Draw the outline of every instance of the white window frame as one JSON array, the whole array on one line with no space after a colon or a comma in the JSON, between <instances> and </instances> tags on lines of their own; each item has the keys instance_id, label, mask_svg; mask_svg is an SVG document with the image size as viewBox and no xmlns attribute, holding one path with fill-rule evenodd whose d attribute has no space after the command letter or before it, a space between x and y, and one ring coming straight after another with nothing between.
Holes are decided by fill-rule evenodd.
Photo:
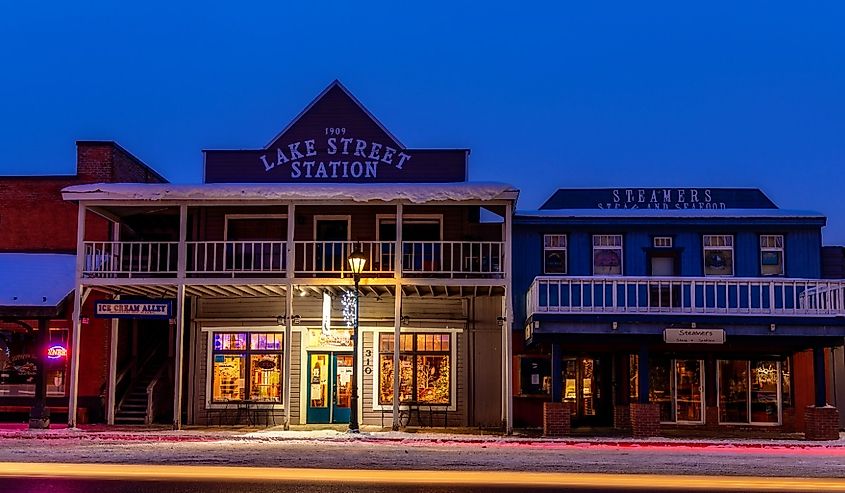
<instances>
[{"instance_id":1,"label":"white window frame","mask_svg":"<svg viewBox=\"0 0 845 493\"><path fill-rule=\"evenodd\" d=\"M322 220L331 221L347 221L347 237L345 241L351 241L351 235L352 231L351 226L351 215L314 215L313 220L313 232L312 237L314 242L321 241L328 241L326 240L317 240L317 225L318 221Z\"/></svg>"},{"instance_id":2,"label":"white window frame","mask_svg":"<svg viewBox=\"0 0 845 493\"><path fill-rule=\"evenodd\" d=\"M444 241L443 236L443 214L403 214L402 217L403 225L409 223L438 223L439 227L439 232L440 242ZM383 241L380 237L380 226L382 223L395 224L396 220L396 214L376 214L376 241Z\"/></svg>"},{"instance_id":3,"label":"white window frame","mask_svg":"<svg viewBox=\"0 0 845 493\"><path fill-rule=\"evenodd\" d=\"M734 426L759 426L764 427L781 426L783 423L783 391L782 387L783 381L782 362L777 359L777 388L778 420L776 423L768 422L758 422L752 421L751 406L751 374L750 359L728 360L716 359L716 387L717 419L719 425ZM721 393L721 361L744 361L746 365L747 383L747 409L748 421L744 422L721 422L721 401L720 397Z\"/></svg>"},{"instance_id":4,"label":"white window frame","mask_svg":"<svg viewBox=\"0 0 845 493\"><path fill-rule=\"evenodd\" d=\"M653 239L653 248L659 248L663 249L664 248L668 249L673 247L673 238L670 236L654 236Z\"/></svg>"},{"instance_id":5,"label":"white window frame","mask_svg":"<svg viewBox=\"0 0 845 493\"><path fill-rule=\"evenodd\" d=\"M764 234L759 236L760 252L760 276L771 277L785 276L786 271L785 267L785 235L779 234ZM781 263L780 262L781 272L776 274L764 274L762 261L764 252L779 252ZM770 241L774 243L774 247L770 244L764 246L764 243L769 243ZM780 246L777 246L778 237L780 240ZM765 239L769 241L764 241Z\"/></svg>"},{"instance_id":6,"label":"white window frame","mask_svg":"<svg viewBox=\"0 0 845 493\"><path fill-rule=\"evenodd\" d=\"M732 234L706 234L702 236L702 259L703 275L706 277L735 277L736 273L735 263L736 265L735 236ZM707 271L706 259L708 250L731 250L731 274L708 274ZM707 245L709 239L713 239L718 238L730 241L723 241L724 245L711 245ZM726 244L730 242L730 246Z\"/></svg>"},{"instance_id":7,"label":"white window frame","mask_svg":"<svg viewBox=\"0 0 845 493\"><path fill-rule=\"evenodd\" d=\"M213 333L228 333L277 332L283 334L283 349L281 353L283 366L286 356L286 352L290 350L290 342L284 338L285 327L278 325L270 325L268 326L257 326L245 327L241 326L213 327L204 327L200 330L206 333L207 344L206 351L206 361L205 410L232 409L232 405L242 401L232 401L232 403L212 403L213 353ZM285 393L291 383L289 375L282 375L281 403L268 402L264 403L254 402L250 404L252 409L284 409ZM249 386L247 381L244 386Z\"/></svg>"},{"instance_id":8,"label":"white window frame","mask_svg":"<svg viewBox=\"0 0 845 493\"><path fill-rule=\"evenodd\" d=\"M461 329L409 328L403 328L400 334L418 333L451 334L450 347L450 403L448 407L445 407L446 411L457 411L457 390L456 386L458 366L457 361L457 348L459 336L465 330ZM394 328L381 328L372 330L373 335L372 340L375 370L372 373L372 411L392 411L393 407L392 404L385 405L379 404L380 360L381 354L379 340L381 334L394 335ZM400 409L405 410L408 406L400 404ZM392 351L384 354L393 355ZM437 406L435 403L431 406Z\"/></svg>"},{"instance_id":9,"label":"white window frame","mask_svg":"<svg viewBox=\"0 0 845 493\"><path fill-rule=\"evenodd\" d=\"M568 251L568 238L567 234L543 234L543 273L549 275L568 275L568 264L569 260ZM546 254L551 251L563 252L564 257L563 272L559 272L551 273L546 271ZM549 240L553 238L562 239L562 246L559 244L555 246L549 246Z\"/></svg>"},{"instance_id":10,"label":"white window frame","mask_svg":"<svg viewBox=\"0 0 845 493\"><path fill-rule=\"evenodd\" d=\"M597 274L603 276L623 276L625 271L624 268L624 239L622 234L593 234L592 237L591 263L591 267L593 275L597 275L595 272L595 258L596 250L619 250L620 266L620 270L619 274ZM600 238L607 238L609 243L611 239L614 241L618 238L618 245L597 245L597 239L600 244L601 242Z\"/></svg>"}]
</instances>

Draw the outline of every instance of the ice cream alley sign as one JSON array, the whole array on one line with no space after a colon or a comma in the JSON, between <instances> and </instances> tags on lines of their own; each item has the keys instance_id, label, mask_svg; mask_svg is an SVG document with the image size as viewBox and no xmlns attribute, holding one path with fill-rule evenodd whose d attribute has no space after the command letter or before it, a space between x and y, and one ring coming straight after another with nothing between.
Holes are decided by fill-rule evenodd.
<instances>
[{"instance_id":1,"label":"ice cream alley sign","mask_svg":"<svg viewBox=\"0 0 845 493\"><path fill-rule=\"evenodd\" d=\"M467 149L410 149L405 147L352 96L339 82L335 80L291 123L263 149L249 150L205 150L205 183L383 183L458 182L466 181Z\"/></svg>"}]
</instances>

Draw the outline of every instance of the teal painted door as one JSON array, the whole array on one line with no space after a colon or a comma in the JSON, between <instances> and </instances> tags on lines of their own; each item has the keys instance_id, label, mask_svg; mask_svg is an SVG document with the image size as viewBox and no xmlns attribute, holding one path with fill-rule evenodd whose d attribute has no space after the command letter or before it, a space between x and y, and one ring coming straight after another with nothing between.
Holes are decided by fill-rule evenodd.
<instances>
[{"instance_id":1,"label":"teal painted door","mask_svg":"<svg viewBox=\"0 0 845 493\"><path fill-rule=\"evenodd\" d=\"M307 392L308 401L306 422L310 424L331 423L348 423L350 418L350 412L352 368L352 355L347 353L309 352L308 357L309 380Z\"/></svg>"},{"instance_id":2,"label":"teal painted door","mask_svg":"<svg viewBox=\"0 0 845 493\"><path fill-rule=\"evenodd\" d=\"M349 423L351 409L350 405L351 399L352 365L352 354L333 353L333 374L334 378L333 385L332 414L332 423Z\"/></svg>"}]
</instances>

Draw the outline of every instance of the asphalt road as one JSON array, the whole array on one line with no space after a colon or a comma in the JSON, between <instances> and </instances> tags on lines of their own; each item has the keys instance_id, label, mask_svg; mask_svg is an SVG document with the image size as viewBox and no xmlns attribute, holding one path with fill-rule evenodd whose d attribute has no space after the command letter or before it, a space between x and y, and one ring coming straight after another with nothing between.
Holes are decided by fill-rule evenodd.
<instances>
[{"instance_id":1,"label":"asphalt road","mask_svg":"<svg viewBox=\"0 0 845 493\"><path fill-rule=\"evenodd\" d=\"M624 491L676 492L681 491L732 492L738 491L769 492L845 492L845 479L734 476L701 476L613 474L501 471L381 470L328 469L264 467L198 466L107 464L7 463L0 463L0 492L175 492L230 493L244 491L252 493L316 491L335 492L463 492Z\"/></svg>"}]
</instances>

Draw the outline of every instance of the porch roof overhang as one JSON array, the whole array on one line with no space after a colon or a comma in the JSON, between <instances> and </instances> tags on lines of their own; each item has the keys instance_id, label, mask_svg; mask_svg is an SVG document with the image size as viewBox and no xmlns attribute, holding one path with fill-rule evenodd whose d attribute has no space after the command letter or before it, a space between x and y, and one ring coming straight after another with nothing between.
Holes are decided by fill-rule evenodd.
<instances>
[{"instance_id":1,"label":"porch roof overhang","mask_svg":"<svg viewBox=\"0 0 845 493\"><path fill-rule=\"evenodd\" d=\"M637 315L614 316L610 315L579 315L535 314L526 321L534 335L608 335L649 336L662 335L665 328L689 328L693 323L698 328L723 329L727 337L792 337L805 339L814 338L845 338L845 317L803 317L725 316L699 315L691 316Z\"/></svg>"},{"instance_id":2,"label":"porch roof overhang","mask_svg":"<svg viewBox=\"0 0 845 493\"><path fill-rule=\"evenodd\" d=\"M0 271L2 278L0 285L0 318L51 318L63 316L68 300L73 293L76 262L76 256L68 254L0 253Z\"/></svg>"},{"instance_id":3,"label":"porch roof overhang","mask_svg":"<svg viewBox=\"0 0 845 493\"><path fill-rule=\"evenodd\" d=\"M71 201L136 202L205 203L241 201L246 202L287 201L301 203L333 201L357 203L380 202L402 202L414 204L457 202L516 201L519 191L510 184L491 182L462 182L458 183L425 183L321 184L278 183L264 184L211 184L105 183L70 186L62 190L64 200Z\"/></svg>"},{"instance_id":4,"label":"porch roof overhang","mask_svg":"<svg viewBox=\"0 0 845 493\"><path fill-rule=\"evenodd\" d=\"M491 296L504 296L504 287L500 281L484 280L470 284L456 284L431 280L415 279L401 284L402 295L407 297L430 298L445 298ZM232 297L266 297L285 296L288 288L288 283L275 283L244 279L216 282L185 282L185 293L190 296L219 298ZM106 280L86 281L85 287L113 296L118 295L141 296L153 298L172 298L177 295L178 281L164 282L160 280L127 280L120 281ZM299 282L294 280L290 285L295 289L295 293L320 294L325 291L336 296L353 286L351 279L304 279ZM358 287L364 297L396 296L397 284L381 282L375 279L362 279Z\"/></svg>"}]
</instances>

